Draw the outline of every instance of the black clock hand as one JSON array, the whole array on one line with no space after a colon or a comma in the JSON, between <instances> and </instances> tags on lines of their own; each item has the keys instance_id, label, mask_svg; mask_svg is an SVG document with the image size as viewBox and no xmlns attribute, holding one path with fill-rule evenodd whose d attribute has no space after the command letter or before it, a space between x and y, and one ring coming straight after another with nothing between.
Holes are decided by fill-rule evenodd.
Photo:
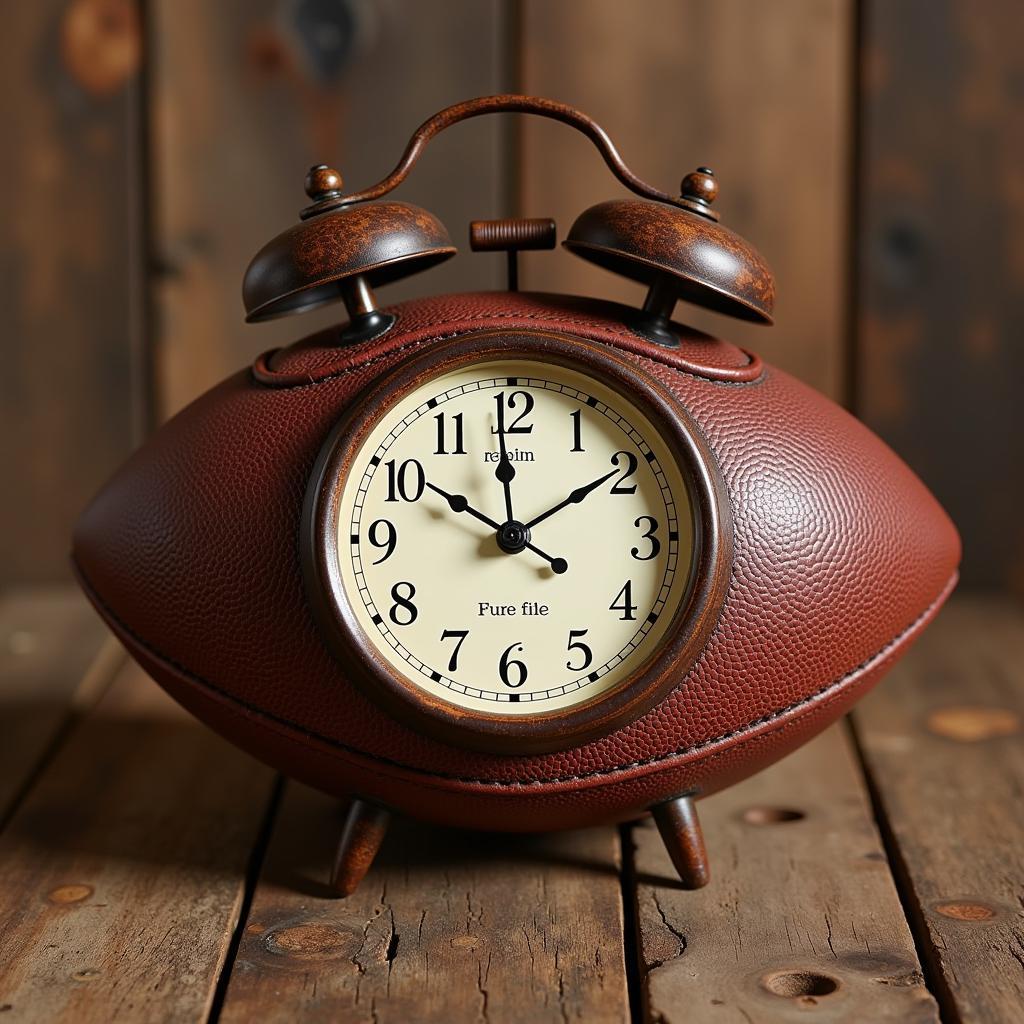
<instances>
[{"instance_id":1,"label":"black clock hand","mask_svg":"<svg viewBox=\"0 0 1024 1024\"><path fill-rule=\"evenodd\" d=\"M426 486L444 498L452 510L457 513L465 512L496 530L500 530L501 525L469 505L465 496L448 492L427 481Z\"/></svg>"},{"instance_id":2,"label":"black clock hand","mask_svg":"<svg viewBox=\"0 0 1024 1024\"><path fill-rule=\"evenodd\" d=\"M498 426L497 430L499 439L500 458L495 471L496 478L502 483L504 492L506 515L506 522L514 521L510 484L516 473L515 469L508 457L506 447L504 417L504 402L503 395L498 395Z\"/></svg>"},{"instance_id":3,"label":"black clock hand","mask_svg":"<svg viewBox=\"0 0 1024 1024\"><path fill-rule=\"evenodd\" d=\"M502 526L484 514L469 505L465 496L448 492L427 481L426 486L444 498L452 510L457 513L465 512L497 531L501 531ZM565 559L551 556L527 540L524 546L549 563L553 573L560 574L567 572L568 564Z\"/></svg>"},{"instance_id":4,"label":"black clock hand","mask_svg":"<svg viewBox=\"0 0 1024 1024\"><path fill-rule=\"evenodd\" d=\"M582 502L586 496L596 489L620 470L615 469L586 485L577 488L571 492L567 498L525 524L527 530L550 517L568 505Z\"/></svg>"}]
</instances>

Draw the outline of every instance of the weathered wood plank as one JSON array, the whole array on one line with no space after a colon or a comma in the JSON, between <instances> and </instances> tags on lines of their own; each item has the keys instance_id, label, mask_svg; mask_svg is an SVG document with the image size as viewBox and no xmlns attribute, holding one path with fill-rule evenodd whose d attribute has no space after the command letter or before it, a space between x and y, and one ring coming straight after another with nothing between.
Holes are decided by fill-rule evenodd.
<instances>
[{"instance_id":1,"label":"weathered wood plank","mask_svg":"<svg viewBox=\"0 0 1024 1024\"><path fill-rule=\"evenodd\" d=\"M961 530L965 547L963 579L967 585L1012 589L1024 596L1024 523L1018 511L1024 499L1024 407L1019 396L1024 374L1024 204L1021 200L1020 169L1024 163L1024 107L1019 98L1024 74L1024 5L1017 0L872 0L864 5L863 95L861 101L860 229L858 242L857 413L898 451L932 488Z\"/></svg>"},{"instance_id":2,"label":"weathered wood plank","mask_svg":"<svg viewBox=\"0 0 1024 1024\"><path fill-rule=\"evenodd\" d=\"M0 841L0 1004L11 1021L135 1022L198 1021L206 1017L243 894L246 865L273 787L273 775L191 720L132 664L126 665L96 709L74 731L19 808Z\"/></svg>"},{"instance_id":3,"label":"weathered wood plank","mask_svg":"<svg viewBox=\"0 0 1024 1024\"><path fill-rule=\"evenodd\" d=\"M384 176L397 160L414 128L437 109L471 96L501 91L506 86L500 0L445 0L428 4L405 0L384 5L289 3L267 0L212 4L199 0L157 0L153 4L154 79L152 93L153 168L156 182L154 226L159 272L153 291L158 320L157 369L163 412L171 412L222 377L251 361L256 353L345 318L341 305L271 324L244 325L240 292L242 275L253 254L275 234L294 223L306 199L301 185L308 166L327 161L340 169L348 187L366 186ZM464 250L469 220L507 214L504 146L508 120L484 118L459 126L436 141L397 197L426 207L443 219L455 244ZM380 291L383 302L449 290L496 287L503 269L497 257L464 255L460 259Z\"/></svg>"},{"instance_id":4,"label":"weathered wood plank","mask_svg":"<svg viewBox=\"0 0 1024 1024\"><path fill-rule=\"evenodd\" d=\"M722 185L717 207L725 224L749 238L765 256L778 278L777 324L771 330L745 324L680 303L676 315L685 322L754 349L830 395L844 396L848 255L847 207L853 15L851 0L789 0L760 5L741 0L648 0L641 5L602 0L579 4L524 0L523 89L576 105L600 121L635 172L665 190L677 190L682 177L701 163L713 167ZM562 127L533 118L523 120L522 213L556 218L562 237L584 207L622 193L587 142ZM524 255L523 287L598 295L638 305L643 289L560 252Z\"/></svg>"},{"instance_id":5,"label":"weathered wood plank","mask_svg":"<svg viewBox=\"0 0 1024 1024\"><path fill-rule=\"evenodd\" d=\"M371 871L355 894L342 901L330 897L325 888L343 817L337 802L296 784L289 784L246 926L223 1009L222 1021L294 1021L297 1005L308 1021L441 1022L480 1020L503 1022L587 1021L620 1024L629 1015L624 966L617 830L610 827L541 837L462 833L396 820Z\"/></svg>"},{"instance_id":6,"label":"weathered wood plank","mask_svg":"<svg viewBox=\"0 0 1024 1024\"><path fill-rule=\"evenodd\" d=\"M7 486L0 554L4 585L59 582L70 576L66 555L71 526L80 508L127 452L143 418L141 282L141 121L138 115L141 30L133 1L40 0L8 10L0 40L0 113L4 126L0 151L0 308L3 312L3 371L0 375L0 461Z\"/></svg>"},{"instance_id":7,"label":"weathered wood plank","mask_svg":"<svg viewBox=\"0 0 1024 1024\"><path fill-rule=\"evenodd\" d=\"M855 712L856 731L890 831L898 848L910 900L918 917L921 945L930 950L936 985L950 1007L949 1019L966 1022L1017 1021L1024 1010L1024 714L1024 609L1003 599L955 599L892 674Z\"/></svg>"},{"instance_id":8,"label":"weathered wood plank","mask_svg":"<svg viewBox=\"0 0 1024 1024\"><path fill-rule=\"evenodd\" d=\"M843 726L836 726L768 771L699 804L711 860L712 882L703 890L688 893L670 884L671 866L655 827L649 823L635 828L640 946L649 1018L662 1023L804 1021L811 1015L817 1021L937 1021L937 1007L923 984L919 963L873 820L861 776Z\"/></svg>"},{"instance_id":9,"label":"weathered wood plank","mask_svg":"<svg viewBox=\"0 0 1024 1024\"><path fill-rule=\"evenodd\" d=\"M76 589L65 587L21 589L0 596L0 795L0 822L6 818L10 808L74 711L85 710L100 694L123 658L123 653L84 598Z\"/></svg>"}]
</instances>

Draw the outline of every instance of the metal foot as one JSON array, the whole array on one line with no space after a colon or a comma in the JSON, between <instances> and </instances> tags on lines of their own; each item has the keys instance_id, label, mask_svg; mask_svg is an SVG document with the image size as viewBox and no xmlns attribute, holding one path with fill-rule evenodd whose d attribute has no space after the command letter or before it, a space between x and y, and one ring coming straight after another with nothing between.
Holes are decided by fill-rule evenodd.
<instances>
[{"instance_id":1,"label":"metal foot","mask_svg":"<svg viewBox=\"0 0 1024 1024\"><path fill-rule=\"evenodd\" d=\"M354 892L369 869L381 845L390 820L390 813L383 808L356 798L351 803L339 842L330 879L330 886L338 896L346 897Z\"/></svg>"},{"instance_id":2,"label":"metal foot","mask_svg":"<svg viewBox=\"0 0 1024 1024\"><path fill-rule=\"evenodd\" d=\"M652 813L668 853L684 887L688 889L697 889L707 885L710 876L707 855L693 797L683 796L652 808Z\"/></svg>"}]
</instances>

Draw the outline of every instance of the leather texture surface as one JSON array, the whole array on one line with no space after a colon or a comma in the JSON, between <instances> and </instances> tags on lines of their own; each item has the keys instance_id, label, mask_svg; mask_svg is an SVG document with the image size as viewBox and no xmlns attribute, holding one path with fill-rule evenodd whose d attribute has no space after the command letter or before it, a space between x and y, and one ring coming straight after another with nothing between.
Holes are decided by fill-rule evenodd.
<instances>
[{"instance_id":1,"label":"leather texture surface","mask_svg":"<svg viewBox=\"0 0 1024 1024\"><path fill-rule=\"evenodd\" d=\"M294 776L333 793L360 792L413 815L459 825L530 830L625 818L683 791L711 792L768 764L825 727L873 684L931 618L954 584L960 551L956 530L925 487L881 441L835 404L770 365L748 382L720 378L717 373L751 365L739 348L692 334L683 359L624 335L622 306L556 297L485 293L404 303L396 333L357 352L330 352L324 333L261 363L272 383L260 383L248 369L230 378L178 414L126 463L83 514L74 539L74 561L83 586L137 659L184 705L226 737ZM324 438L354 399L402 359L440 337L511 326L517 322L613 345L665 383L702 429L728 485L734 523L734 563L727 600L713 634L693 669L661 703L627 727L571 750L526 757L491 755L436 742L397 723L353 686L318 634L305 599L299 557L300 514L309 473Z\"/></svg>"}]
</instances>

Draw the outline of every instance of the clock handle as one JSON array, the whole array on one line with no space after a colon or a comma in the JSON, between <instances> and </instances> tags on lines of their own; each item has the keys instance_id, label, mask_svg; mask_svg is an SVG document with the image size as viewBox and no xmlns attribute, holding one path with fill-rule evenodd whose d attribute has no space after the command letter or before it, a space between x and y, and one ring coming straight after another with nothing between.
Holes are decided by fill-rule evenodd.
<instances>
[{"instance_id":1,"label":"clock handle","mask_svg":"<svg viewBox=\"0 0 1024 1024\"><path fill-rule=\"evenodd\" d=\"M594 144L614 176L627 188L640 197L676 206L689 207L688 201L657 189L645 182L629 169L604 129L588 116L571 106L544 98L511 94L502 94L482 97L452 105L432 116L414 132L401 159L389 175L373 186L347 195L331 197L328 201L317 204L316 212L377 199L389 193L405 180L430 140L445 129L464 120L491 113L519 113L535 115L559 121L581 132Z\"/></svg>"}]
</instances>

